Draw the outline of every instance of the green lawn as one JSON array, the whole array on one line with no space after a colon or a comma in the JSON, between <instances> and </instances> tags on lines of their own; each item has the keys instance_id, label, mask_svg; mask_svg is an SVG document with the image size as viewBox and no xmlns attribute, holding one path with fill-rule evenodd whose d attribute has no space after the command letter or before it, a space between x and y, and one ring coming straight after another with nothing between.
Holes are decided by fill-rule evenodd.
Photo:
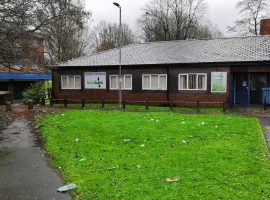
<instances>
[{"instance_id":1,"label":"green lawn","mask_svg":"<svg viewBox=\"0 0 270 200\"><path fill-rule=\"evenodd\" d=\"M182 199L226 199L230 200L249 199L270 199L270 179L269 156L258 119L227 115L183 115L166 112L160 113L98 111L77 111L73 110L49 116L46 120L39 119L38 124L42 126L44 137L47 141L46 148L53 158L53 165L61 170L66 183L74 182L78 187L73 193L74 199L128 199L132 200L159 199L177 200ZM166 178L179 178L178 182L166 182Z\"/></svg>"},{"instance_id":2,"label":"green lawn","mask_svg":"<svg viewBox=\"0 0 270 200\"><path fill-rule=\"evenodd\" d=\"M178 107L176 106L172 107L172 109L168 106L149 106L148 109L150 111L173 111L185 113L195 113L197 112L197 108L195 107ZM220 113L224 112L222 107L217 108L205 107L200 107L199 112L204 113ZM125 110L134 111L146 111L146 107L141 105L126 105ZM100 104L85 104L85 108L83 109L102 109L102 105ZM119 105L117 104L105 104L103 109L119 109ZM69 104L68 103L67 108L71 108L78 109L82 107L82 105L80 104ZM62 104L54 104L54 107L60 108L64 108L64 105Z\"/></svg>"}]
</instances>

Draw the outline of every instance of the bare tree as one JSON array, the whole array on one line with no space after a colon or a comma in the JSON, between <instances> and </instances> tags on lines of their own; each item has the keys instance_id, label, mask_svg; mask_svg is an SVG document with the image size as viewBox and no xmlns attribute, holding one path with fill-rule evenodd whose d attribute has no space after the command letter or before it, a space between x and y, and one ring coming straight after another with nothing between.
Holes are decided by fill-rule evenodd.
<instances>
[{"instance_id":1,"label":"bare tree","mask_svg":"<svg viewBox=\"0 0 270 200\"><path fill-rule=\"evenodd\" d=\"M145 13L139 18L138 22L139 26L143 33L144 37L146 41L174 40L193 38L199 38L212 37L211 33L205 34L197 34L206 30L204 25L202 25L201 21L207 8L204 0L153 0L148 4L146 4L143 10Z\"/></svg>"},{"instance_id":2,"label":"bare tree","mask_svg":"<svg viewBox=\"0 0 270 200\"><path fill-rule=\"evenodd\" d=\"M90 24L90 17L89 12L87 15L82 13L87 13L84 9L84 3L80 0L74 0L70 1L64 0L58 0L54 7L58 8L51 10L55 12L59 12L67 7L72 6L76 7L78 15L76 14L71 16L69 15L64 16L50 23L42 29L45 40L46 50L46 54L49 59L48 61L51 66L57 63L66 61L75 58L79 57L84 55L88 46L90 45L89 40L88 28L88 24Z\"/></svg>"},{"instance_id":3,"label":"bare tree","mask_svg":"<svg viewBox=\"0 0 270 200\"><path fill-rule=\"evenodd\" d=\"M93 47L95 52L98 52L118 47L119 41L119 26L116 24L106 23L105 21L101 21L96 27L94 27L91 35L93 39L92 47ZM135 41L135 37L131 30L127 24L123 24L122 27L122 45L125 45L133 43Z\"/></svg>"},{"instance_id":4,"label":"bare tree","mask_svg":"<svg viewBox=\"0 0 270 200\"><path fill-rule=\"evenodd\" d=\"M259 33L259 29L260 21L265 15L267 11L267 4L269 4L269 0L241 0L237 2L236 8L239 9L239 14L242 15L240 19L235 21L233 26L227 26L228 32L234 33L237 35L243 36L252 35L258 35Z\"/></svg>"},{"instance_id":5,"label":"bare tree","mask_svg":"<svg viewBox=\"0 0 270 200\"><path fill-rule=\"evenodd\" d=\"M209 39L220 38L224 37L223 33L220 31L217 25L213 25L210 21L208 21L205 23L195 27L191 32L191 35L192 33L194 39Z\"/></svg>"},{"instance_id":6,"label":"bare tree","mask_svg":"<svg viewBox=\"0 0 270 200\"><path fill-rule=\"evenodd\" d=\"M85 12L78 12L80 11L76 5L73 0L65 0L63 6L59 7L58 0L1 0L0 4L0 65L3 67L10 68L15 63L14 59L18 58L18 56L22 56L21 59L28 58L30 53L36 50L32 48L33 46L30 38L39 38L43 39L44 28L50 24L55 23L59 20L67 16L77 18L81 16L89 14Z\"/></svg>"}]
</instances>

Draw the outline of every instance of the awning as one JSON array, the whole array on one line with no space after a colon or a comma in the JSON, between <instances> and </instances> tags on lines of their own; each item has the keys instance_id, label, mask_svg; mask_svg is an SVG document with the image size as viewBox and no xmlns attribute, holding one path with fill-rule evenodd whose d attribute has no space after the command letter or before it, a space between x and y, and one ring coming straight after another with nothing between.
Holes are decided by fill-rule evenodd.
<instances>
[{"instance_id":1,"label":"awning","mask_svg":"<svg viewBox=\"0 0 270 200\"><path fill-rule=\"evenodd\" d=\"M36 74L20 73L0 73L0 80L3 79L8 80L12 79L15 80L19 80L17 79L22 80L52 80L52 75L50 74Z\"/></svg>"}]
</instances>

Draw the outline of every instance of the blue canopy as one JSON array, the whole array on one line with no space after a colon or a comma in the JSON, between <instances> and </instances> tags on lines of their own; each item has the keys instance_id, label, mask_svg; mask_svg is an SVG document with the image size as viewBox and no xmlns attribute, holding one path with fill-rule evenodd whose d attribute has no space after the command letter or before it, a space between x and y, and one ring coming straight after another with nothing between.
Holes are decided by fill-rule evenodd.
<instances>
[{"instance_id":1,"label":"blue canopy","mask_svg":"<svg viewBox=\"0 0 270 200\"><path fill-rule=\"evenodd\" d=\"M12 79L17 80L15 79L26 80L52 80L52 75L50 74L36 74L20 73L0 73L0 80L3 79Z\"/></svg>"}]
</instances>

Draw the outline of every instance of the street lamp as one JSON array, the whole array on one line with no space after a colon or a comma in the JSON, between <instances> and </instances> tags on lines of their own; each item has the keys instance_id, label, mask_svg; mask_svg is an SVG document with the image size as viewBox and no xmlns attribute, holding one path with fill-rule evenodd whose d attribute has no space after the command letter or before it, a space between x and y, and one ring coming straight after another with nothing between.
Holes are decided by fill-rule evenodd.
<instances>
[{"instance_id":1,"label":"street lamp","mask_svg":"<svg viewBox=\"0 0 270 200\"><path fill-rule=\"evenodd\" d=\"M119 17L120 15L119 26L119 37L118 35L119 39L119 79L118 77L119 83L119 108L122 109L122 50L121 52L122 44L122 29L121 12L121 7L119 3L114 2L113 5L117 6L118 7L120 12Z\"/></svg>"}]
</instances>

